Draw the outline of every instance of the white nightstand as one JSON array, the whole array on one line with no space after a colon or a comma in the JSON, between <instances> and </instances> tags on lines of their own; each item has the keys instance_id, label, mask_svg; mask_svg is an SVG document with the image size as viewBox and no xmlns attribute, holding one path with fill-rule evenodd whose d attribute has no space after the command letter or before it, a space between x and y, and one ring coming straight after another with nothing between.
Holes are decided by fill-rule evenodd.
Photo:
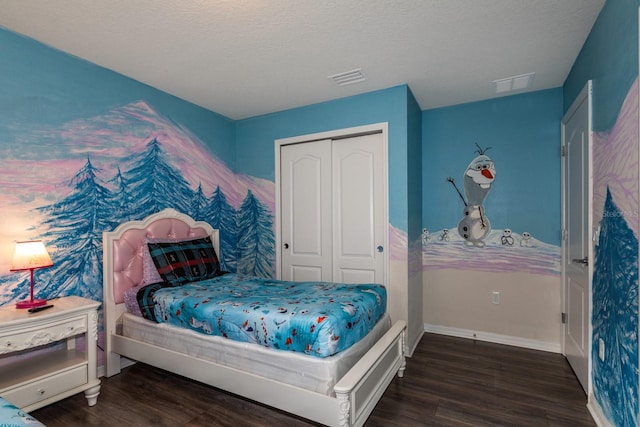
<instances>
[{"instance_id":1,"label":"white nightstand","mask_svg":"<svg viewBox=\"0 0 640 427\"><path fill-rule=\"evenodd\" d=\"M101 303L75 296L49 300L54 307L32 314L25 309L16 309L14 304L0 307L0 395L25 411L31 411L83 391L90 407L95 405L100 389L100 381L97 377L97 310Z\"/></svg>"}]
</instances>

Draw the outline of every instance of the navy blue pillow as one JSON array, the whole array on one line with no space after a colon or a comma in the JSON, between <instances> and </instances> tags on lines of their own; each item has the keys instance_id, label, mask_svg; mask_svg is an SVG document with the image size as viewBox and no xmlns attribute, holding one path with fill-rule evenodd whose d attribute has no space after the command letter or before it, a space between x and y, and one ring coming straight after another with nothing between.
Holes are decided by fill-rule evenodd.
<instances>
[{"instance_id":1,"label":"navy blue pillow","mask_svg":"<svg viewBox=\"0 0 640 427\"><path fill-rule=\"evenodd\" d=\"M219 275L220 269L219 261L210 237L206 237L193 240L177 242L163 243L148 243L149 252L159 274L163 280L175 286L179 286L190 282L208 279Z\"/></svg>"}]
</instances>

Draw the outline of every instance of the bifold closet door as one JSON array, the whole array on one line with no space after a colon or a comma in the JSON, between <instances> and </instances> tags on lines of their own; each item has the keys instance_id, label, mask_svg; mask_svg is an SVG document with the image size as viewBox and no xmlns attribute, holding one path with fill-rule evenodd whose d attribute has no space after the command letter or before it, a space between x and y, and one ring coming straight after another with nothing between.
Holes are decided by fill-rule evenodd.
<instances>
[{"instance_id":1,"label":"bifold closet door","mask_svg":"<svg viewBox=\"0 0 640 427\"><path fill-rule=\"evenodd\" d=\"M283 280L319 280L352 283L384 283L384 200L384 163L382 135L378 133L333 140L315 141L282 146L280 151L281 219L281 272Z\"/></svg>"}]
</instances>

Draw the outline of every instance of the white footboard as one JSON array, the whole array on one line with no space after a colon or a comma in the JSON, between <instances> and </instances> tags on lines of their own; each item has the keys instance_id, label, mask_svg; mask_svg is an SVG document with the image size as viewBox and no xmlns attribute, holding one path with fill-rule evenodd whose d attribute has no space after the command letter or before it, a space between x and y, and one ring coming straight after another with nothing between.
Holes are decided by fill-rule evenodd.
<instances>
[{"instance_id":1,"label":"white footboard","mask_svg":"<svg viewBox=\"0 0 640 427\"><path fill-rule=\"evenodd\" d=\"M339 426L359 426L363 425L397 372L399 377L403 376L406 362L404 356L404 337L407 324L403 321L398 321L392 327L348 373L335 385L334 389L338 402L340 415Z\"/></svg>"}]
</instances>

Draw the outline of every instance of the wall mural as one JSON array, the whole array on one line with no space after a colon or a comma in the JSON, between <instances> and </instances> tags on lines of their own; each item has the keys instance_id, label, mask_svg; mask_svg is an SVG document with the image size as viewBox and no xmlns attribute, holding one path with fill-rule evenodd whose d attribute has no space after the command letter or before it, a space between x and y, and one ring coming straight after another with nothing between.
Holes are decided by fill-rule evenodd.
<instances>
[{"instance_id":1,"label":"wall mural","mask_svg":"<svg viewBox=\"0 0 640 427\"><path fill-rule=\"evenodd\" d=\"M483 148L476 143L476 154L463 173L463 194L454 178L449 177L445 180L450 183L464 205L463 214L456 227L457 234L447 227L432 233L425 227L422 234L423 269L451 269L496 272L516 271L547 275L560 275L560 247L543 242L533 237L529 231L516 232L509 228L493 229L485 208L484 203L496 178L496 167L492 159L486 153L491 147Z\"/></svg>"},{"instance_id":2,"label":"wall mural","mask_svg":"<svg viewBox=\"0 0 640 427\"><path fill-rule=\"evenodd\" d=\"M592 342L592 365L593 393L604 413L614 426L637 426L639 405L638 386L639 361L638 344L638 208L638 173L639 167L638 144L639 133L638 124L639 90L637 78L623 102L614 125L609 131L593 133L594 195L594 222L599 223L601 229L595 252L593 285ZM600 338L605 342L605 359L601 360L598 353Z\"/></svg>"},{"instance_id":3,"label":"wall mural","mask_svg":"<svg viewBox=\"0 0 640 427\"><path fill-rule=\"evenodd\" d=\"M615 421L615 425L626 426L637 425L638 401L638 240L627 223L608 190L604 208L607 213L602 219L600 236L594 269L593 288L593 300L601 302L593 306L593 344L592 349L594 393L609 419ZM600 338L606 343L604 362L599 359L599 342Z\"/></svg>"},{"instance_id":4,"label":"wall mural","mask_svg":"<svg viewBox=\"0 0 640 427\"><path fill-rule=\"evenodd\" d=\"M478 156L474 158L468 166L464 174L464 190L466 199L459 190L453 178L450 177L446 180L451 183L464 204L463 217L458 224L457 228L459 235L464 239L466 246L474 246L481 247L485 246L484 239L491 231L491 224L485 212L484 201L496 176L496 171L494 163L485 153L490 147L483 150L476 143Z\"/></svg>"},{"instance_id":5,"label":"wall mural","mask_svg":"<svg viewBox=\"0 0 640 427\"><path fill-rule=\"evenodd\" d=\"M14 158L5 159L6 168L0 174L16 177L21 181L13 193L2 195L4 208L29 209L23 216L28 218L18 239L43 239L54 263L53 267L35 271L35 296L49 299L66 295L77 295L102 301L102 231L114 229L120 222L142 218L168 207L184 212L198 220L205 220L220 229L221 265L226 270L267 277L273 276L275 260L273 227L274 191L272 182L235 174L224 164L204 150L205 145L187 130L159 114L143 101L112 110L107 116L77 120L51 132L63 133L68 147L47 146L47 140L35 138L34 144L21 150L41 150L49 157L53 149L58 151L57 159L47 164L46 170L38 170L43 164L33 160L21 160L19 152L14 153ZM0 274L0 305L27 297L29 273L10 273L6 267ZM20 173L34 169L34 174Z\"/></svg>"}]
</instances>

